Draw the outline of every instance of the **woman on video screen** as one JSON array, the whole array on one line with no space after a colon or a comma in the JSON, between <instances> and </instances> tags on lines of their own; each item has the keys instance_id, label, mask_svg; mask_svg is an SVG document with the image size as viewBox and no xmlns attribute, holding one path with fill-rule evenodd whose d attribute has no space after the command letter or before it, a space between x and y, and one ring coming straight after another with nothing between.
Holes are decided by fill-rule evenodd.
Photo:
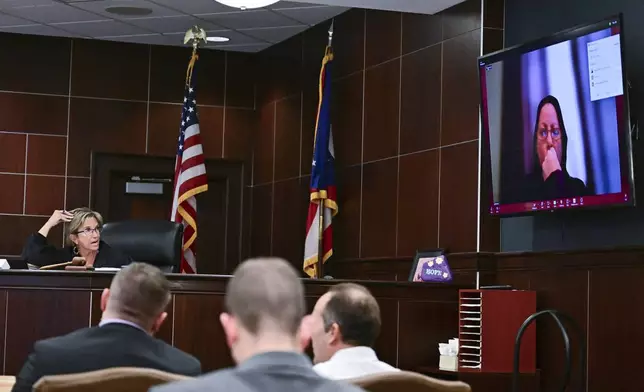
<instances>
[{"instance_id":1,"label":"woman on video screen","mask_svg":"<svg viewBox=\"0 0 644 392\"><path fill-rule=\"evenodd\" d=\"M548 95L540 101L537 110L537 118L534 130L533 142L534 166L531 173L527 175L524 182L520 188L516 188L517 194L512 198L519 202L542 200L547 200L559 198L588 195L588 190L583 181L569 175L566 166L567 147L568 139L559 102L555 97Z\"/></svg>"}]
</instances>

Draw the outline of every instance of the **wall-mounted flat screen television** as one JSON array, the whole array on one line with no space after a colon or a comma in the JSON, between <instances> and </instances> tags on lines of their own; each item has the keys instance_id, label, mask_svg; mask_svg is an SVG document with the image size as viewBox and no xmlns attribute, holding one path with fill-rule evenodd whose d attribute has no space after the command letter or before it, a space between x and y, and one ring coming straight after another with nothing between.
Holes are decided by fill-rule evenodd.
<instances>
[{"instance_id":1,"label":"wall-mounted flat screen television","mask_svg":"<svg viewBox=\"0 0 644 392\"><path fill-rule=\"evenodd\" d=\"M481 57L478 61L481 92L481 166L482 173L481 192L487 193L488 213L501 216L525 214L538 212L625 205L634 205L631 135L627 93L628 83L624 70L624 53L622 15L565 31L549 37Z\"/></svg>"}]
</instances>

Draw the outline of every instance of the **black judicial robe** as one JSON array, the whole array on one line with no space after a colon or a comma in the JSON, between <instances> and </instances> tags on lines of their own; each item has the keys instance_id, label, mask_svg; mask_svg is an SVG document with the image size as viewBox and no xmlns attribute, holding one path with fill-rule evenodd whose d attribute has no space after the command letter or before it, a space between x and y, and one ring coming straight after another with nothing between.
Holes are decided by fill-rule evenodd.
<instances>
[{"instance_id":1,"label":"black judicial robe","mask_svg":"<svg viewBox=\"0 0 644 392\"><path fill-rule=\"evenodd\" d=\"M34 233L29 236L23 250L22 257L26 262L40 267L60 263L71 261L75 255L72 247L67 247L60 249L48 244L47 239L39 233ZM109 246L108 244L101 240L99 246L99 250L94 263L95 268L107 267L118 268L130 264L132 259L118 250Z\"/></svg>"}]
</instances>

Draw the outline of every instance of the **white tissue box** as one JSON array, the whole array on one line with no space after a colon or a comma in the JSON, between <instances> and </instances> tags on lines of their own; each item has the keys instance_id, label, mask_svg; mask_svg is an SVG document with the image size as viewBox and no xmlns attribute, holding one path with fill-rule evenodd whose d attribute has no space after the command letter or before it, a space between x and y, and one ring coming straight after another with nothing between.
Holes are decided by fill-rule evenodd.
<instances>
[{"instance_id":1,"label":"white tissue box","mask_svg":"<svg viewBox=\"0 0 644 392\"><path fill-rule=\"evenodd\" d=\"M458 363L458 356L448 356L440 355L439 365L439 369L442 370L453 371L457 371Z\"/></svg>"}]
</instances>

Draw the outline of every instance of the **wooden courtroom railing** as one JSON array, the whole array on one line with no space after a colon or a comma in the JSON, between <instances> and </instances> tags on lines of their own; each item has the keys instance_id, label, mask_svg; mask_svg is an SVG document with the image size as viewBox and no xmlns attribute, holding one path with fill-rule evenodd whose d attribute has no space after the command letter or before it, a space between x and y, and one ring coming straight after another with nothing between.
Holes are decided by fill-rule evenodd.
<instances>
[{"instance_id":1,"label":"wooden courtroom railing","mask_svg":"<svg viewBox=\"0 0 644 392\"><path fill-rule=\"evenodd\" d=\"M98 324L101 315L100 296L103 289L109 286L113 274L99 272L35 271L0 271L0 330L2 371L6 375L16 375L37 340L67 333L80 328ZM361 282L370 289L380 304L382 316L382 332L375 347L381 359L404 369L412 370L424 365L438 365L438 344L456 336L458 331L458 289L472 286L417 284L397 282ZM168 308L168 318L159 332L158 337L199 358L205 372L233 365L218 317L223 308L225 288L228 276L168 274L174 286L171 304ZM319 296L339 280L304 280L307 304L310 311Z\"/></svg>"}]
</instances>

